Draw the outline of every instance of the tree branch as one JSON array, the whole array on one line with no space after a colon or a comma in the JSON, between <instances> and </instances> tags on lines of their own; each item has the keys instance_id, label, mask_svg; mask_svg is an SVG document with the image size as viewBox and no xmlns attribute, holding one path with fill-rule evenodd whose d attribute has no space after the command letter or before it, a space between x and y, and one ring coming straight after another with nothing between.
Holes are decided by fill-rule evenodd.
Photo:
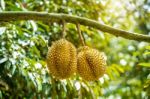
<instances>
[{"instance_id":1,"label":"tree branch","mask_svg":"<svg viewBox=\"0 0 150 99\"><path fill-rule=\"evenodd\" d=\"M106 32L112 34L116 36L119 36L127 39L141 41L150 42L150 37L149 35L145 35L129 32L119 29L114 28L100 23L96 21L86 18L75 16L64 14L57 13L59 14L54 13L38 12L31 12L33 11L29 12L15 11L10 11L6 12L0 12L0 21L8 21L25 20L35 20L42 21L57 22L61 22L59 21L64 20L69 23L74 23L74 24L78 23L82 25L89 26L100 30L104 32Z\"/></svg>"}]
</instances>

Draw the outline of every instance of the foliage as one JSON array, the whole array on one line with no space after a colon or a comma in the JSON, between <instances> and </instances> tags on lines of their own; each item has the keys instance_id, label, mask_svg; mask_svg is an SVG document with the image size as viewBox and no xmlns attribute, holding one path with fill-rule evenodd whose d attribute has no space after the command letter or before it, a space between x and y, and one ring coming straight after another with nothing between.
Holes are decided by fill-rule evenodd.
<instances>
[{"instance_id":1,"label":"foliage","mask_svg":"<svg viewBox=\"0 0 150 99\"><path fill-rule=\"evenodd\" d=\"M48 73L46 66L46 56L48 45L50 46L53 40L59 39L61 35L62 28L61 24L57 23L34 21L30 20L28 21L2 22L0 24L0 93L0 98L25 98L29 99L36 98L50 98L50 97L58 99L83 98L92 99L101 97L102 98L113 98L132 99L136 99L149 98L150 96L150 45L147 43L127 40L122 38L116 37L111 35L92 28L85 26L80 26L85 39L87 45L97 49L106 53L107 57L107 73L101 78L97 81L93 82L89 82L83 81L77 74L73 77L66 80L56 80L50 75ZM0 11L30 11L63 13L75 15L90 18L106 24L113 27L135 32L146 34L148 35L150 32L150 1L148 0L89 0L12 0L0 0ZM74 44L77 48L81 46L77 33L75 25L67 23L67 39Z\"/></svg>"}]
</instances>

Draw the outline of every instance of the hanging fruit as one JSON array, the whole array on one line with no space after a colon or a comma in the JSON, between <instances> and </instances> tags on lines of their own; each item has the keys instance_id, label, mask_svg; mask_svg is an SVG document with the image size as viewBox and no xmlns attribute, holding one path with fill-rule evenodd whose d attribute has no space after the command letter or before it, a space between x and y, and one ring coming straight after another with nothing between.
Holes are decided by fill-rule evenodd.
<instances>
[{"instance_id":1,"label":"hanging fruit","mask_svg":"<svg viewBox=\"0 0 150 99\"><path fill-rule=\"evenodd\" d=\"M77 62L77 70L79 74L84 80L91 81L97 80L104 75L106 68L106 60L105 55L101 52L98 51L98 50L91 48L87 46L83 46L85 47L80 48L78 55Z\"/></svg>"},{"instance_id":2,"label":"hanging fruit","mask_svg":"<svg viewBox=\"0 0 150 99\"><path fill-rule=\"evenodd\" d=\"M76 49L73 44L68 41L65 39L61 39L59 40L54 42L50 48L48 49L47 58L47 64L49 72L58 79L64 79L68 78L73 75L76 71L77 65L77 58Z\"/></svg>"}]
</instances>

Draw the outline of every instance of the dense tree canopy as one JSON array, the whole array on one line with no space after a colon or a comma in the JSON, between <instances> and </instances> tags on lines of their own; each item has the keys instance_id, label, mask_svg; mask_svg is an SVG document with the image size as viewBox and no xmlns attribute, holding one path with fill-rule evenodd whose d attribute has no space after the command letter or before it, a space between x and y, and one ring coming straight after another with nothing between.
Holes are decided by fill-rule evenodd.
<instances>
[{"instance_id":1,"label":"dense tree canopy","mask_svg":"<svg viewBox=\"0 0 150 99\"><path fill-rule=\"evenodd\" d=\"M81 25L80 28L85 40L86 45L99 50L105 53L107 57L107 67L106 74L97 81L93 81L91 82L85 81L77 74L68 79L62 80L58 80L54 79L52 75L49 74L46 63L46 57L49 45L51 47L52 41L57 40L61 38L61 34L63 30L61 22L40 21L28 20L20 20L22 21L16 19L16 21L0 21L0 98L13 99L21 98L30 99L36 98L43 99L41 98L68 99L78 98L83 99L96 99L100 98L105 99L146 99L150 98L150 44L146 42L125 39L120 37L118 37L88 26ZM103 24L116 28L121 29L128 31L146 35L150 35L150 0L0 0L0 12L11 11L32 11L54 13L64 13L70 15L74 15L91 19ZM77 32L76 25L71 23L66 23L66 39L74 44L76 48L82 47L82 45Z\"/></svg>"}]
</instances>

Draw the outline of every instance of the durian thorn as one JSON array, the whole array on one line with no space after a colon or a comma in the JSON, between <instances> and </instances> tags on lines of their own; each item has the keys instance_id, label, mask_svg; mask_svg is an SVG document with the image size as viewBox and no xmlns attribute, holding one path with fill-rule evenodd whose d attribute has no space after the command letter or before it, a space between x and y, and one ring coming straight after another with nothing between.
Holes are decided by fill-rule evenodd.
<instances>
[{"instance_id":1,"label":"durian thorn","mask_svg":"<svg viewBox=\"0 0 150 99\"><path fill-rule=\"evenodd\" d=\"M80 24L78 23L77 22L76 26L80 40L83 46L85 46L85 40L80 28Z\"/></svg>"},{"instance_id":2,"label":"durian thorn","mask_svg":"<svg viewBox=\"0 0 150 99\"><path fill-rule=\"evenodd\" d=\"M65 38L66 34L66 21L64 20L62 20L63 29L62 32L62 38Z\"/></svg>"}]
</instances>

